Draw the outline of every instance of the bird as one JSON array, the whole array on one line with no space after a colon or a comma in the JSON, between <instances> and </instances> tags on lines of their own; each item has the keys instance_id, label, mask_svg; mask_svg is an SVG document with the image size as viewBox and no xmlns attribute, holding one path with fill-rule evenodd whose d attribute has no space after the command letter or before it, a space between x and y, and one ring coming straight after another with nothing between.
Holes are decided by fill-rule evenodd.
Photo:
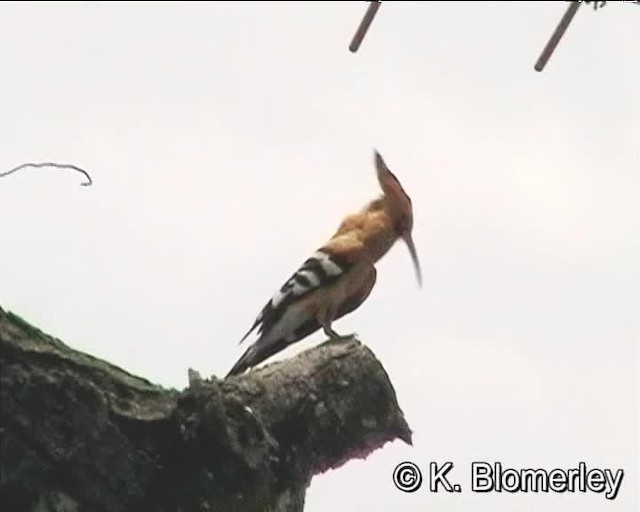
<instances>
[{"instance_id":1,"label":"bird","mask_svg":"<svg viewBox=\"0 0 640 512\"><path fill-rule=\"evenodd\" d=\"M231 369L225 378L241 374L291 345L322 329L331 340L340 340L355 337L356 333L341 336L333 328L333 322L358 309L369 296L376 282L377 272L374 265L401 239L406 243L413 263L419 287L422 287L422 271L412 235L413 229L413 209L411 200L396 177L387 166L381 154L374 147L374 165L382 194L359 211L346 216L330 239L303 262L297 270L282 286L263 307L251 327L239 342L243 343L252 332L257 329L258 339L249 346Z\"/></svg>"}]
</instances>

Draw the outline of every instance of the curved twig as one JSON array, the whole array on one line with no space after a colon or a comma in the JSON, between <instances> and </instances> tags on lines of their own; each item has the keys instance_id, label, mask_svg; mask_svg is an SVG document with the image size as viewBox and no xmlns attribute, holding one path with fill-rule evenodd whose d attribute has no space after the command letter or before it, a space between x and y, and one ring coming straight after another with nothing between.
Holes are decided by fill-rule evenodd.
<instances>
[{"instance_id":1,"label":"curved twig","mask_svg":"<svg viewBox=\"0 0 640 512\"><path fill-rule=\"evenodd\" d=\"M39 168L50 167L55 167L61 169L69 169L74 170L81 173L86 177L88 181L80 184L82 186L89 186L93 183L91 178L87 171L76 166L71 164L60 164L52 162L43 162L39 163L25 163L18 166L8 171L0 173L0 177L4 177L8 175L16 172L22 169L29 167Z\"/></svg>"}]
</instances>

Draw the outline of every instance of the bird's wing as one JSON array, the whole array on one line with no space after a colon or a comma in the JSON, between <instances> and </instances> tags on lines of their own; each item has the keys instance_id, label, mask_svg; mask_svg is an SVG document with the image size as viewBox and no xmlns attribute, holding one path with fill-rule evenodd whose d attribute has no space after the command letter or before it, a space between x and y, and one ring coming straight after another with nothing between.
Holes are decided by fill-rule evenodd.
<instances>
[{"instance_id":1,"label":"bird's wing","mask_svg":"<svg viewBox=\"0 0 640 512\"><path fill-rule=\"evenodd\" d=\"M346 273L356 261L362 249L362 242L352 232L334 238L305 261L299 268L283 285L280 289L267 303L263 308L252 326L239 342L242 343L252 331L258 328L258 334L269 332L273 325L277 323L289 306L312 292L320 289L334 282Z\"/></svg>"},{"instance_id":2,"label":"bird's wing","mask_svg":"<svg viewBox=\"0 0 640 512\"><path fill-rule=\"evenodd\" d=\"M321 326L315 318L309 318L294 331L294 337L291 339L281 337L266 344L256 343L250 346L229 372L226 377L239 374L249 368L259 364L276 353L281 351L296 341L300 340L316 332ZM336 320L350 313L359 307L369 295L376 281L376 269L372 266L366 280L361 287L357 290L342 303L339 308L335 318Z\"/></svg>"},{"instance_id":3,"label":"bird's wing","mask_svg":"<svg viewBox=\"0 0 640 512\"><path fill-rule=\"evenodd\" d=\"M357 309L369 296L376 281L377 273L375 267L371 266L367 279L358 290L357 290L343 302L341 303L333 320L337 320ZM310 318L295 330L295 338L300 340L312 334L321 328L320 323L314 318Z\"/></svg>"}]
</instances>

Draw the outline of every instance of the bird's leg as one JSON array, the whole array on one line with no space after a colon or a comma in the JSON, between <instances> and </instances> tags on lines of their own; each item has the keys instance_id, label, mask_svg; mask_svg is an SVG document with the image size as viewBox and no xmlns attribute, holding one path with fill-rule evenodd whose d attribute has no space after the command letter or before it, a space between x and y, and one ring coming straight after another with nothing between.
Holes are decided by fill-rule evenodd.
<instances>
[{"instance_id":1,"label":"bird's leg","mask_svg":"<svg viewBox=\"0 0 640 512\"><path fill-rule=\"evenodd\" d=\"M352 339L357 339L357 334L353 333L346 335L341 335L336 332L331 326L331 321L324 321L322 327L324 332L331 340L335 341L339 341L354 338Z\"/></svg>"},{"instance_id":2,"label":"bird's leg","mask_svg":"<svg viewBox=\"0 0 640 512\"><path fill-rule=\"evenodd\" d=\"M332 339L337 340L343 338L336 331L332 329L331 324L330 322L325 322L322 327L325 334Z\"/></svg>"}]
</instances>

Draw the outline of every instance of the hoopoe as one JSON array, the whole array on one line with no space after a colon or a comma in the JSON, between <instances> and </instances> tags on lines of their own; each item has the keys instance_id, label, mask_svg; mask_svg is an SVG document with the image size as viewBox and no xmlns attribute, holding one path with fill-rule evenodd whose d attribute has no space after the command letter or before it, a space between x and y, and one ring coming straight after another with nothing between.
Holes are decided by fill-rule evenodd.
<instances>
[{"instance_id":1,"label":"hoopoe","mask_svg":"<svg viewBox=\"0 0 640 512\"><path fill-rule=\"evenodd\" d=\"M332 339L344 339L355 335L341 336L331 328L334 321L354 311L367 299L376 281L376 270L374 266L391 248L397 240L403 239L410 252L419 286L422 285L421 268L412 237L413 221L412 202L398 180L386 165L381 155L374 149L374 157L378 180L383 192L381 196L372 201L359 212L346 217L330 240L303 263L264 307L249 330L240 341L241 344L256 327L259 337L245 352L229 372L227 377L241 373L322 328L325 334Z\"/></svg>"}]
</instances>

